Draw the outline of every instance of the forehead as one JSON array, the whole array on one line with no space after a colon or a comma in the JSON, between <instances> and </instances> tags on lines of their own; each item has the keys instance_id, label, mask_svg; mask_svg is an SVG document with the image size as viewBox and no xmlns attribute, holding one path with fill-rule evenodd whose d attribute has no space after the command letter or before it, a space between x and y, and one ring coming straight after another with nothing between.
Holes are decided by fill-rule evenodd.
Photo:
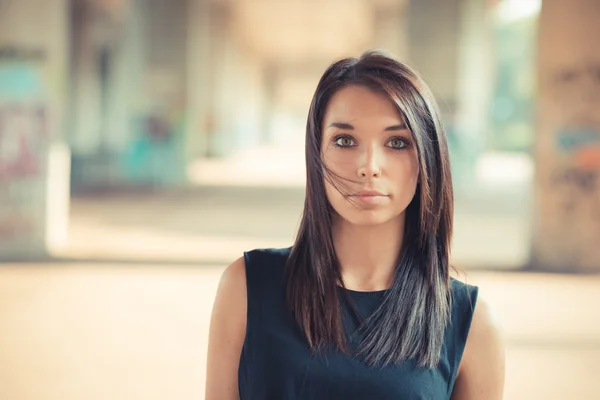
<instances>
[{"instance_id":1,"label":"forehead","mask_svg":"<svg viewBox=\"0 0 600 400\"><path fill-rule=\"evenodd\" d=\"M403 122L403 119L395 104L384 94L375 91L364 86L356 85L349 85L339 90L331 97L325 111L323 124L328 124L332 122L365 123L378 121L383 124L392 125Z\"/></svg>"}]
</instances>

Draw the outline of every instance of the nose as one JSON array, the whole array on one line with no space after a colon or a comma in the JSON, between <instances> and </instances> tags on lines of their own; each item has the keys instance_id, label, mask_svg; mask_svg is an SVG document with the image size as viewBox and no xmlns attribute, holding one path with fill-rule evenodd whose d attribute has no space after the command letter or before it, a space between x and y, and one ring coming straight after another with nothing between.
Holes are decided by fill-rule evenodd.
<instances>
[{"instance_id":1,"label":"nose","mask_svg":"<svg viewBox=\"0 0 600 400\"><path fill-rule=\"evenodd\" d=\"M360 164L358 170L358 174L360 178L381 177L381 157L378 153L377 149L372 147L365 150L362 155Z\"/></svg>"}]
</instances>

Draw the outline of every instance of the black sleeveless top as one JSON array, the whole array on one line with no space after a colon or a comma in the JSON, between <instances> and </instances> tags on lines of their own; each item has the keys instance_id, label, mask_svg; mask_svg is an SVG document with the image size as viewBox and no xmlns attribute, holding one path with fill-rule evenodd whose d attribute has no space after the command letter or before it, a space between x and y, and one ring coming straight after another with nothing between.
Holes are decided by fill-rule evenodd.
<instances>
[{"instance_id":1,"label":"black sleeveless top","mask_svg":"<svg viewBox=\"0 0 600 400\"><path fill-rule=\"evenodd\" d=\"M332 349L323 354L314 355L310 349L304 335L285 305L284 267L291 248L255 250L244 253L246 267L247 293L247 327L238 372L240 400L310 400L365 399L438 400L450 398L467 337L477 296L477 288L452 279L452 305L451 322L446 330L440 363L435 369L419 368L413 360L381 368L370 367L359 359ZM340 288L340 295L347 291L363 319L369 316L379 305L385 292L358 292ZM350 347L361 341L356 336L358 321L350 316L355 314L346 301L342 300L345 327Z\"/></svg>"}]
</instances>

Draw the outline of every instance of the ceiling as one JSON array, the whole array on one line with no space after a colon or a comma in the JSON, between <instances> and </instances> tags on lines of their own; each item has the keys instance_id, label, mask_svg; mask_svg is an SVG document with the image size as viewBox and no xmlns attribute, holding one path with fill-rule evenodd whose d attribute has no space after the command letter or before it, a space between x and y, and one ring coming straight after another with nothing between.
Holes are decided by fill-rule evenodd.
<instances>
[{"instance_id":1,"label":"ceiling","mask_svg":"<svg viewBox=\"0 0 600 400\"><path fill-rule=\"evenodd\" d=\"M405 0L233 0L229 0L232 8L231 28L235 36L244 48L267 60L286 63L311 59L329 59L349 55L357 55L372 42L374 34L375 13L376 9L401 6Z\"/></svg>"}]
</instances>

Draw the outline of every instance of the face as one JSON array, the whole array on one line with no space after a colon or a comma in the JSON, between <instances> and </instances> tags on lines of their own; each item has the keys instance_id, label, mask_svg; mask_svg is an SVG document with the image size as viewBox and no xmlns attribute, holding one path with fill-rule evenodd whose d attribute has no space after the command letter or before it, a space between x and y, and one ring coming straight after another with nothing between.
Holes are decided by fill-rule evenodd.
<instances>
[{"instance_id":1,"label":"face","mask_svg":"<svg viewBox=\"0 0 600 400\"><path fill-rule=\"evenodd\" d=\"M415 195L419 173L419 164L414 140L401 115L389 98L362 86L351 85L338 90L328 103L323 120L322 155L325 165L333 173L332 177L340 192L329 181L325 183L327 197L333 208L341 219L355 225L375 225L403 219L405 210Z\"/></svg>"}]
</instances>

